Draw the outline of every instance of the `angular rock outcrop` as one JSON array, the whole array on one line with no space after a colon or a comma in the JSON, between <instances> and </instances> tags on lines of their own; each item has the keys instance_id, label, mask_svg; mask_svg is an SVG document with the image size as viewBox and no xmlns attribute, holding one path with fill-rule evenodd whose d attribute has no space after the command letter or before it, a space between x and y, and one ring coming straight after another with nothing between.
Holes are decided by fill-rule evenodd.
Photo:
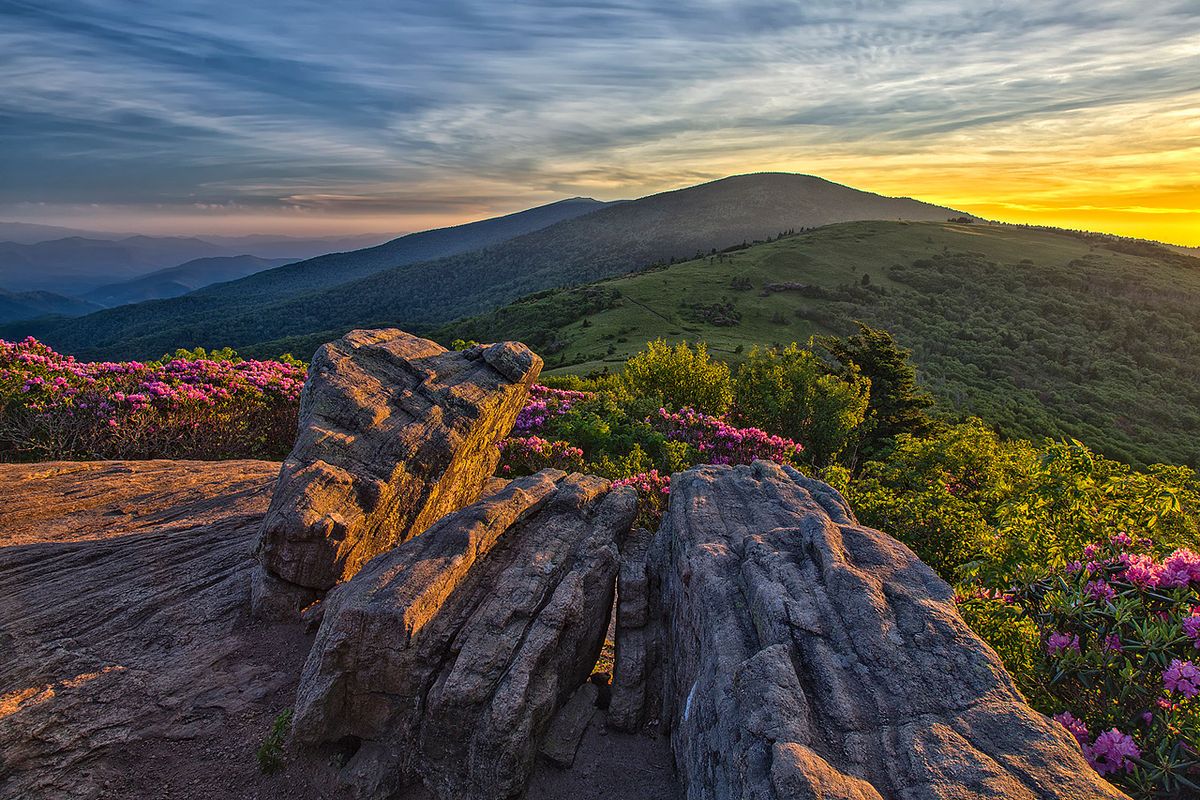
<instances>
[{"instance_id":1,"label":"angular rock outcrop","mask_svg":"<svg viewBox=\"0 0 1200 800\"><path fill-rule=\"evenodd\" d=\"M458 353L398 330L355 331L321 348L314 357L301 400L298 440L283 466L263 529L258 556L263 568L255 575L254 606L262 616L288 616L339 582L353 576L369 559L420 533L443 516L476 500L499 461L498 440L507 435L543 362L521 343L484 344Z\"/></svg>"},{"instance_id":2,"label":"angular rock outcrop","mask_svg":"<svg viewBox=\"0 0 1200 800\"><path fill-rule=\"evenodd\" d=\"M760 462L748 467L700 467L674 477L670 509L649 551L650 614L661 638L661 723L669 728L676 761L689 798L838 798L846 800L1033 800L1125 797L1090 769L1068 732L1026 706L995 654L969 630L954 608L951 589L902 544L877 531L861 527L838 492L791 469Z\"/></svg>"},{"instance_id":3,"label":"angular rock outcrop","mask_svg":"<svg viewBox=\"0 0 1200 800\"><path fill-rule=\"evenodd\" d=\"M544 733L555 713L590 675L608 627L620 540L627 534L636 511L636 496L629 488L613 490L600 478L547 470L513 482L481 501L439 521L423 534L378 557L326 597L324 619L300 682L293 733L301 745L360 745L342 773L354 797L382 798L417 779L442 800L506 798L519 794L529 776Z\"/></svg>"}]
</instances>

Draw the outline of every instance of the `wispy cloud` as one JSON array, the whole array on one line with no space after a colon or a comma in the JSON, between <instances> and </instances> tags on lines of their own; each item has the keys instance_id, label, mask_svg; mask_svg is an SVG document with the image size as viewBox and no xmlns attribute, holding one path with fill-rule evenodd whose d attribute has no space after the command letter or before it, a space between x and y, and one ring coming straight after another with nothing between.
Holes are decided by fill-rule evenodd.
<instances>
[{"instance_id":1,"label":"wispy cloud","mask_svg":"<svg viewBox=\"0 0 1200 800\"><path fill-rule=\"evenodd\" d=\"M1017 0L949 6L924 0L809 2L505 2L210 2L134 3L127 0L0 0L0 217L95 203L115 214L170 215L172 220L234 208L262 215L370 218L372 226L415 227L428 218L481 215L567 194L627 196L750 169L781 168L820 173L878 190L930 195L931 199L1020 204L1010 193L982 196L990 171L1053 166L1052 174L1030 186L1026 204L1108 205L1071 198L1071 187L1094 194L1097 181L1153 172L1163 184L1200 184L1196 110L1200 89L1200 7L1192 0L1137 4L1121 0Z\"/></svg>"}]
</instances>

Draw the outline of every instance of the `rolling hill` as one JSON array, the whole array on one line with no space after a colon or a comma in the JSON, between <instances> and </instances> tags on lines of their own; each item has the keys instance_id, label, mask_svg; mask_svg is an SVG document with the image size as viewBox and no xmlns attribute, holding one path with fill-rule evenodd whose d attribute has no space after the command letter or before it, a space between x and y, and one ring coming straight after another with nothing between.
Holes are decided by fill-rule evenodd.
<instances>
[{"instance_id":1,"label":"rolling hill","mask_svg":"<svg viewBox=\"0 0 1200 800\"><path fill-rule=\"evenodd\" d=\"M288 258L266 259L250 255L210 257L192 260L177 266L159 270L131 280L100 287L85 294L83 298L104 308L156 299L176 297L218 282L227 282L291 262Z\"/></svg>"},{"instance_id":2,"label":"rolling hill","mask_svg":"<svg viewBox=\"0 0 1200 800\"><path fill-rule=\"evenodd\" d=\"M0 323L14 322L33 319L50 315L72 316L83 315L99 309L97 304L44 291L12 292L0 289Z\"/></svg>"},{"instance_id":3,"label":"rolling hill","mask_svg":"<svg viewBox=\"0 0 1200 800\"><path fill-rule=\"evenodd\" d=\"M422 233L401 251L405 238L376 248L291 265L166 301L120 308L29 330L58 348L87 357L147 357L182 346L245 348L274 340L360 326L395 324L418 330L501 305L531 291L586 282L634 270L654 262L682 258L775 235L783 231L863 219L943 220L960 212L904 198L888 198L803 175L771 173L739 176L603 207L519 235L509 227L507 240L489 244L477 235L468 247L460 236L449 237L457 253L430 261L438 247L416 245L432 243L446 249L443 232Z\"/></svg>"},{"instance_id":4,"label":"rolling hill","mask_svg":"<svg viewBox=\"0 0 1200 800\"><path fill-rule=\"evenodd\" d=\"M651 339L706 341L715 354L734 361L756 344L784 344L824 333L848 334L855 319L888 329L913 353L923 378L950 413L979 415L1011 437L1073 436L1113 457L1138 465L1165 462L1200 464L1200 260L1164 247L1101 236L988 224L864 222L834 225L767 243L575 288L541 292L492 312L444 326L434 333L438 339L523 340L545 357L548 371L585 373L612 369Z\"/></svg>"}]
</instances>

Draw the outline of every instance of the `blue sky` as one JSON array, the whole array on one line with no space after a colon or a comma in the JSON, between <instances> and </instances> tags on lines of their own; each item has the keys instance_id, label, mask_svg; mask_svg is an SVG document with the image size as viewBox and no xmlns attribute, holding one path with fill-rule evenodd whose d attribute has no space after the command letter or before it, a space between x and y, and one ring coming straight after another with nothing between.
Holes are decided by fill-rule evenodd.
<instances>
[{"instance_id":1,"label":"blue sky","mask_svg":"<svg viewBox=\"0 0 1200 800\"><path fill-rule=\"evenodd\" d=\"M1165 224L1196 222L1200 166L1200 3L1195 0L1019 2L532 2L115 2L111 0L0 0L0 218L155 231L403 231L509 211L565 196L629 197L738 172L787 168L890 194L908 194L1000 216L1113 215Z\"/></svg>"}]
</instances>

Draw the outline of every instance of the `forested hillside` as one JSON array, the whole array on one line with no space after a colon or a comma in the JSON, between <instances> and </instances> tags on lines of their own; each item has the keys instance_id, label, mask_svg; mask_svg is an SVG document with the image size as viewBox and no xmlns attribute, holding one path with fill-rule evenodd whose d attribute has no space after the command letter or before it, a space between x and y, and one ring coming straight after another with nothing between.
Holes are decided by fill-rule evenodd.
<instances>
[{"instance_id":1,"label":"forested hillside","mask_svg":"<svg viewBox=\"0 0 1200 800\"><path fill-rule=\"evenodd\" d=\"M440 339L522 339L539 351L555 371L587 373L614 368L651 339L705 340L714 354L739 362L755 344L784 344L824 333L848 334L856 319L889 329L913 354L923 379L950 412L977 414L1011 437L1071 436L1131 464L1200 462L1200 259L1148 244L1047 230L980 224L868 222L830 226L772 242L572 289L540 293L497 311L440 328Z\"/></svg>"},{"instance_id":2,"label":"forested hillside","mask_svg":"<svg viewBox=\"0 0 1200 800\"><path fill-rule=\"evenodd\" d=\"M0 332L12 339L31 333L62 350L84 357L152 357L179 347L250 347L286 337L306 336L328 330L389 324L417 330L490 309L536 290L581 283L628 272L655 262L682 259L791 230L850 220L879 219L943 220L959 212L903 198L887 198L803 175L760 174L739 176L617 204L553 224L538 225L533 232L511 231L502 243L482 242L433 261L398 255L395 248L403 239L376 248L292 265L167 301L113 309L80 319Z\"/></svg>"}]
</instances>

